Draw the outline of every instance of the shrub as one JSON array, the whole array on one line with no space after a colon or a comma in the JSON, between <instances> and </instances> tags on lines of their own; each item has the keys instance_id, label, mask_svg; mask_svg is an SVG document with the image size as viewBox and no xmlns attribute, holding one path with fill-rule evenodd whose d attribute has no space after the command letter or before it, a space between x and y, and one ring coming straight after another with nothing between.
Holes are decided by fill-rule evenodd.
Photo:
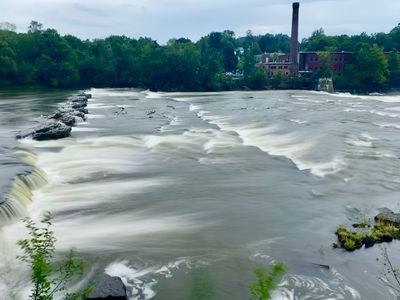
<instances>
[{"instance_id":1,"label":"shrub","mask_svg":"<svg viewBox=\"0 0 400 300\"><path fill-rule=\"evenodd\" d=\"M38 227L32 219L28 218L23 219L25 226L29 231L29 238L17 242L24 254L18 258L29 265L32 271L31 280L33 285L29 299L34 300L52 300L55 294L66 291L67 286L75 277L83 274L84 266L83 262L75 259L74 251L71 249L63 262L53 265L52 260L54 255L56 239L52 230L50 229L52 225L52 217L51 213L47 212L41 221L43 227ZM91 287L75 293L66 293L65 299L71 300L84 299L91 291Z\"/></svg>"}]
</instances>

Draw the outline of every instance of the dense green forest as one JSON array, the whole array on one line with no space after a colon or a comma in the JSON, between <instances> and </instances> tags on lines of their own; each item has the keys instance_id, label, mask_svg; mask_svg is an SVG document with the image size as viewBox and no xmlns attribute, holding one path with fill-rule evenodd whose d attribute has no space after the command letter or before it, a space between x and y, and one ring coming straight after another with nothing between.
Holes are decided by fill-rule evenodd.
<instances>
[{"instance_id":1,"label":"dense green forest","mask_svg":"<svg viewBox=\"0 0 400 300\"><path fill-rule=\"evenodd\" d=\"M13 24L2 23L0 34L0 86L92 87L135 87L169 91L177 90L189 91L278 88L302 88L304 79L298 78L287 78L278 74L277 78L266 78L263 72L255 67L255 55L265 52L289 52L290 38L283 34L253 35L249 30L245 37L236 37L234 31L213 32L194 43L187 38L170 39L164 46L149 38L129 38L125 36L111 36L105 39L85 40L69 35L62 36L55 29L44 29L41 23L32 20L27 33L16 33ZM331 51L355 51L354 59L347 67L343 76L333 78L336 85L343 89L382 89L400 86L400 62L398 52L400 48L400 25L388 33L332 36L325 35L322 29L315 31L311 36L301 42L300 49L307 51L319 51L322 57ZM333 75L328 60L325 67L314 76ZM239 73L244 75L236 77L230 73ZM387 56L384 51L392 53Z\"/></svg>"}]
</instances>

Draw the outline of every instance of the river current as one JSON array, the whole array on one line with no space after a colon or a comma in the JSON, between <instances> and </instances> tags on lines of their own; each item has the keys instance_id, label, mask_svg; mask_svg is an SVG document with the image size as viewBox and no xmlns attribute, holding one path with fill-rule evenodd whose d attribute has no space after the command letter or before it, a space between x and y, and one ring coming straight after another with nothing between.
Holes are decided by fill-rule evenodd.
<instances>
[{"instance_id":1,"label":"river current","mask_svg":"<svg viewBox=\"0 0 400 300\"><path fill-rule=\"evenodd\" d=\"M51 141L16 140L15 135L19 130L35 125L41 115L50 113L76 91L38 91L0 92L0 202L0 299L26 299L29 292L29 269L15 258L20 252L16 242L28 234L20 219L26 215L38 221L45 211L53 212L57 259L72 247L86 263L86 275L76 286L83 285L103 272L121 277L127 286L130 299L218 300L249 299L249 286L257 281L253 271L257 267L268 268L272 262L284 262L288 269L272 299L394 299L394 293L381 279L384 268L380 246L349 253L331 247L336 240L334 232L340 224L348 226L364 216L373 217L383 206L399 212L400 176L400 96L354 96L347 94L330 94L308 91L274 91L206 93L157 93L127 89L91 89L88 119L74 127L70 138ZM400 267L400 243L396 241L385 245L394 264Z\"/></svg>"}]
</instances>

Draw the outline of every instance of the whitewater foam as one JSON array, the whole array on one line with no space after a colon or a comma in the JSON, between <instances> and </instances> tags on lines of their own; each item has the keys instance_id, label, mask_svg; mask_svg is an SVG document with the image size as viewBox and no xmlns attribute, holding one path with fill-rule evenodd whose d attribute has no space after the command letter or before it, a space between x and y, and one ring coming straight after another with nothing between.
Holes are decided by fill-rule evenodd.
<instances>
[{"instance_id":1,"label":"whitewater foam","mask_svg":"<svg viewBox=\"0 0 400 300\"><path fill-rule=\"evenodd\" d=\"M400 123L390 123L374 122L376 123L372 123L376 126L383 128L389 128L400 129Z\"/></svg>"},{"instance_id":2,"label":"whitewater foam","mask_svg":"<svg viewBox=\"0 0 400 300\"><path fill-rule=\"evenodd\" d=\"M89 119L98 119L105 118L105 115L97 114L89 114L85 116Z\"/></svg>"},{"instance_id":3,"label":"whitewater foam","mask_svg":"<svg viewBox=\"0 0 400 300\"><path fill-rule=\"evenodd\" d=\"M58 217L54 223L54 229L57 233L58 237L58 249L62 251L68 251L71 247L75 247L80 251L103 251L114 250L121 251L132 245L132 242L138 241L139 242L150 241L159 236L169 234L187 234L208 225L198 223L197 220L200 216L195 214L177 215L171 215L159 213L155 214L153 210L140 210L138 209L133 212L119 211L114 210L112 214L106 212L100 213L94 212L90 215L76 214L73 219L68 217L64 218ZM32 211L32 215L36 215L36 211Z\"/></svg>"},{"instance_id":4,"label":"whitewater foam","mask_svg":"<svg viewBox=\"0 0 400 300\"><path fill-rule=\"evenodd\" d=\"M325 281L317 277L301 275L289 274L285 276L283 281L279 284L277 290L273 292L272 299L275 300L289 300L302 299L306 300L310 299L352 299L356 300L361 299L360 293L355 289L348 285L344 284L344 279L336 270L332 269L331 272L332 280Z\"/></svg>"},{"instance_id":5,"label":"whitewater foam","mask_svg":"<svg viewBox=\"0 0 400 300\"><path fill-rule=\"evenodd\" d=\"M145 96L145 98L150 99L155 99L162 98L164 97L164 93L158 92L153 92L149 90L147 90L142 92Z\"/></svg>"},{"instance_id":6,"label":"whitewater foam","mask_svg":"<svg viewBox=\"0 0 400 300\"><path fill-rule=\"evenodd\" d=\"M308 124L308 121L295 119L289 119L289 121L300 125L307 124Z\"/></svg>"},{"instance_id":7,"label":"whitewater foam","mask_svg":"<svg viewBox=\"0 0 400 300\"><path fill-rule=\"evenodd\" d=\"M276 125L261 127L257 127L262 124L257 124L235 125L231 124L231 118L217 115L210 115L210 112L201 110L197 113L203 120L216 125L223 131L234 132L239 136L244 146L253 146L271 155L288 157L296 166L300 170L308 170L313 174L320 177L335 174L342 170L346 164L344 160L339 156L335 157L330 161L311 161L305 157L309 154L318 142L315 138L312 140L294 132L290 133L280 133L280 127Z\"/></svg>"},{"instance_id":8,"label":"whitewater foam","mask_svg":"<svg viewBox=\"0 0 400 300\"><path fill-rule=\"evenodd\" d=\"M191 269L200 266L208 265L203 260L195 261L189 258L183 257L175 260L164 265L156 265L144 267L132 267L127 260L113 262L105 268L105 273L111 276L119 276L127 287L130 300L148 300L154 298L157 294L155 287L158 282L157 278L161 276L168 279L173 277L173 272L182 269Z\"/></svg>"}]
</instances>

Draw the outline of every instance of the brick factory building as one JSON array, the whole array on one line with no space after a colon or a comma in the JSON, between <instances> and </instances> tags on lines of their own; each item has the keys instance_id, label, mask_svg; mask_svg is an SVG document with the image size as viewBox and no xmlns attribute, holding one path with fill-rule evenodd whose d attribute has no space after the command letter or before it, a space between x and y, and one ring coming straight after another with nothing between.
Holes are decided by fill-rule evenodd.
<instances>
[{"instance_id":1,"label":"brick factory building","mask_svg":"<svg viewBox=\"0 0 400 300\"><path fill-rule=\"evenodd\" d=\"M325 67L327 63L323 61L317 52L299 52L298 32L299 30L299 2L293 3L291 39L291 47L290 54L276 53L265 53L257 56L258 61L257 66L265 71L268 77L272 77L280 73L287 76L302 74L311 74ZM335 52L331 53L330 62L333 74L342 75L346 66L351 60L355 52L344 51L340 52Z\"/></svg>"},{"instance_id":2,"label":"brick factory building","mask_svg":"<svg viewBox=\"0 0 400 300\"><path fill-rule=\"evenodd\" d=\"M299 52L299 72L309 72L313 73L325 67L325 62L321 61L321 57L318 54L318 52ZM335 52L330 53L330 63L333 74L339 75L343 75L345 68L346 64L350 63L355 52L345 51Z\"/></svg>"}]
</instances>

